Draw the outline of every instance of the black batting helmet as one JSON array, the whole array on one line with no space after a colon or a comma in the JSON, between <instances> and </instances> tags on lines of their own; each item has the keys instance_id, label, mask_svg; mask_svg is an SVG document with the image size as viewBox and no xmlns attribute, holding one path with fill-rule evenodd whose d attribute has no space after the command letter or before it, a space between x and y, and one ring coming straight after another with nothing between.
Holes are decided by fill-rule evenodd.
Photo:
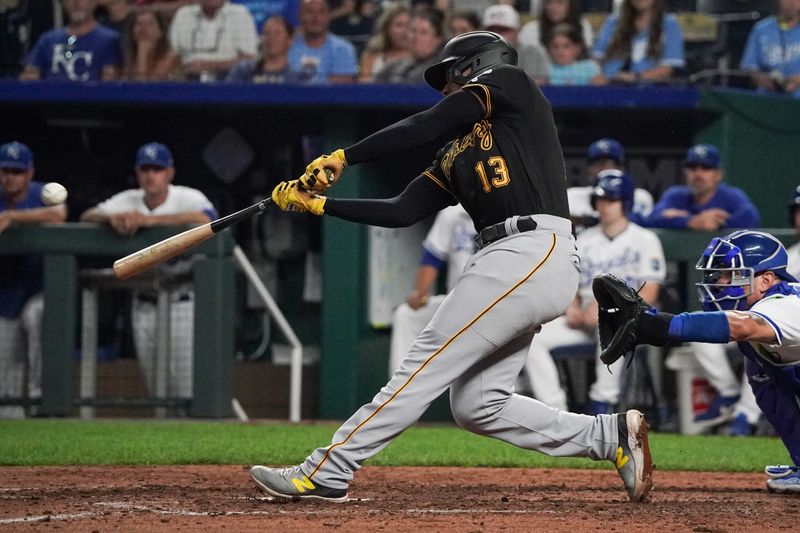
<instances>
[{"instance_id":1,"label":"black batting helmet","mask_svg":"<svg viewBox=\"0 0 800 533\"><path fill-rule=\"evenodd\" d=\"M446 85L448 77L458 84L463 85L470 79L480 74L491 67L504 64L517 65L517 52L506 39L496 33L485 31L475 31L462 34L451 39L445 46L442 52L442 60L428 68L424 74L425 81L439 92Z\"/></svg>"}]
</instances>

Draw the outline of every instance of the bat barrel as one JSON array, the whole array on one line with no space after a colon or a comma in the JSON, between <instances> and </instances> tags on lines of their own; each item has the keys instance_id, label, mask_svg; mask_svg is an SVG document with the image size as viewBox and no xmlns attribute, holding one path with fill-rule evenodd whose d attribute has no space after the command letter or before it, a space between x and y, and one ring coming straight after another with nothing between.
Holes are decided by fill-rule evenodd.
<instances>
[{"instance_id":1,"label":"bat barrel","mask_svg":"<svg viewBox=\"0 0 800 533\"><path fill-rule=\"evenodd\" d=\"M201 226L196 227L164 240L115 261L113 268L116 277L122 280L127 279L161 262L166 261L181 254L189 248L203 242L215 234L208 223Z\"/></svg>"}]
</instances>

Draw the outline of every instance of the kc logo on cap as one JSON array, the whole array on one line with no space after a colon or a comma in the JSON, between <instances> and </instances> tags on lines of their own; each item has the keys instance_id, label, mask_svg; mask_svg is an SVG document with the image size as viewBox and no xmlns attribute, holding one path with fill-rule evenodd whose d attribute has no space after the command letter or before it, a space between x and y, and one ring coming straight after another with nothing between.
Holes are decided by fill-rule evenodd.
<instances>
[{"instance_id":1,"label":"kc logo on cap","mask_svg":"<svg viewBox=\"0 0 800 533\"><path fill-rule=\"evenodd\" d=\"M16 141L0 145L0 168L13 168L21 170L27 170L33 167L33 155L30 149L24 144Z\"/></svg>"},{"instance_id":2,"label":"kc logo on cap","mask_svg":"<svg viewBox=\"0 0 800 533\"><path fill-rule=\"evenodd\" d=\"M151 142L140 147L137 152L135 164L136 167L149 166L153 166L165 168L174 166L173 159L171 152L163 143Z\"/></svg>"}]
</instances>

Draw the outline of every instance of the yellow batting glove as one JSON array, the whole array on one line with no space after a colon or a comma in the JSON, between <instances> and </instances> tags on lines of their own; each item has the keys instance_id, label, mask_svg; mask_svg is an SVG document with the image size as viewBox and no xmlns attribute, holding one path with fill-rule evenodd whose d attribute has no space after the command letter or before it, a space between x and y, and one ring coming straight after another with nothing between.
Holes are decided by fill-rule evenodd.
<instances>
[{"instance_id":1,"label":"yellow batting glove","mask_svg":"<svg viewBox=\"0 0 800 533\"><path fill-rule=\"evenodd\" d=\"M271 195L274 203L280 207L283 211L308 212L320 216L324 213L324 208L327 198L323 196L318 196L301 189L299 180L292 180L279 183L273 190Z\"/></svg>"},{"instance_id":2,"label":"yellow batting glove","mask_svg":"<svg viewBox=\"0 0 800 533\"><path fill-rule=\"evenodd\" d=\"M301 185L305 190L319 192L323 192L338 180L343 170L347 165L344 150L338 149L330 154L320 156L307 165L305 173L300 179Z\"/></svg>"}]
</instances>

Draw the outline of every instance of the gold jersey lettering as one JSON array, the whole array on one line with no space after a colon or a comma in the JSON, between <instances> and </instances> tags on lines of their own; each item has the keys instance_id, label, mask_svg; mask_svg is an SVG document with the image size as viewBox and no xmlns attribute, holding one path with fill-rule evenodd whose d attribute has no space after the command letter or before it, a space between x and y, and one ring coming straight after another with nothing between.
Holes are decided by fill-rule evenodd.
<instances>
[{"instance_id":1,"label":"gold jersey lettering","mask_svg":"<svg viewBox=\"0 0 800 533\"><path fill-rule=\"evenodd\" d=\"M450 148L441 161L441 166L447 178L450 179L450 173L453 162L457 156L469 147L474 146L478 138L480 148L485 151L490 150L493 144L491 133L491 123L485 119L475 123L471 131L463 137L454 141Z\"/></svg>"}]
</instances>

